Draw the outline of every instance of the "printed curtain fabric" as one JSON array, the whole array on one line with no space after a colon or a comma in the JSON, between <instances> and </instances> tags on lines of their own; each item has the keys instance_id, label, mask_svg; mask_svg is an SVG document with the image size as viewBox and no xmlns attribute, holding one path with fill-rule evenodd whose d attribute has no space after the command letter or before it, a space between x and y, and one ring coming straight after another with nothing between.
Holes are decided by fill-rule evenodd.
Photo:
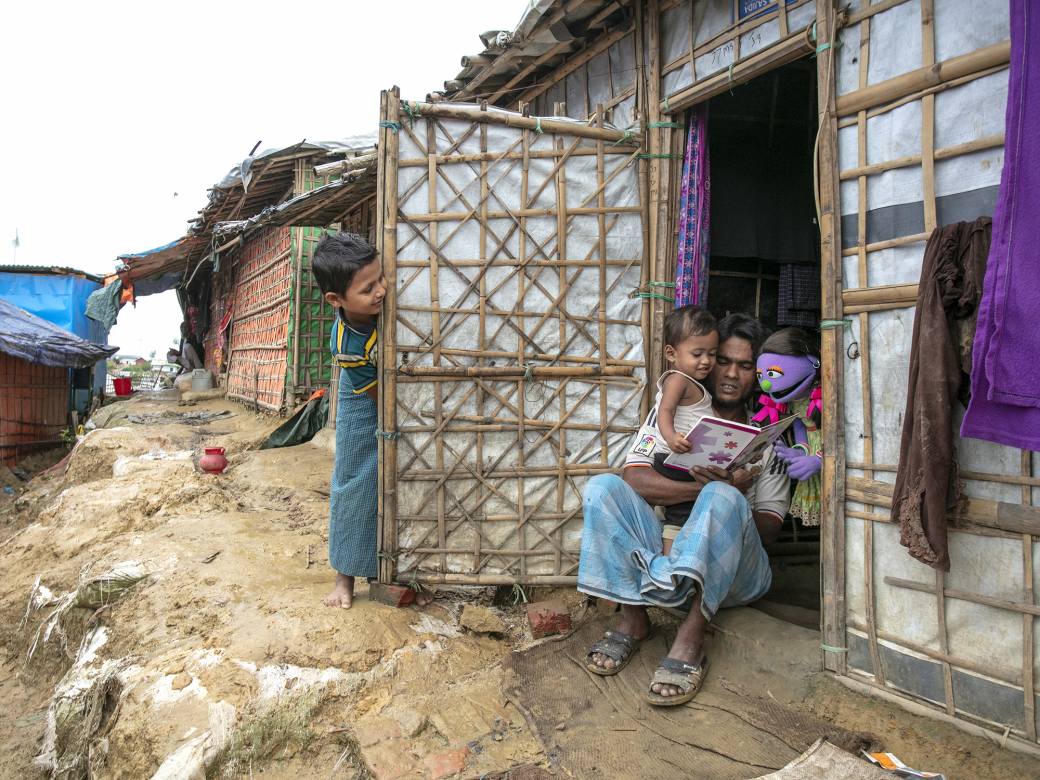
<instances>
[{"instance_id":1,"label":"printed curtain fabric","mask_svg":"<svg viewBox=\"0 0 1040 780\"><path fill-rule=\"evenodd\" d=\"M707 300L709 263L710 189L710 171L707 132L707 104L703 103L691 109L681 188L679 236L675 303L676 307L690 304L705 305Z\"/></svg>"}]
</instances>

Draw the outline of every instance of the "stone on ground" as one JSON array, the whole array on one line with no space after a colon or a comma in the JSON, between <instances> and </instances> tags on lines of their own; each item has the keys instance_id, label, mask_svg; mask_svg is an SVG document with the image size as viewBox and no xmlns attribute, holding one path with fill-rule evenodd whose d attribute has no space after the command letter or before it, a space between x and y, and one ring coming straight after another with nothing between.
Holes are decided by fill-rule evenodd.
<instances>
[{"instance_id":1,"label":"stone on ground","mask_svg":"<svg viewBox=\"0 0 1040 780\"><path fill-rule=\"evenodd\" d=\"M460 618L460 625L476 633L503 633L507 630L504 622L496 615L487 608L470 604L466 604Z\"/></svg>"},{"instance_id":2,"label":"stone on ground","mask_svg":"<svg viewBox=\"0 0 1040 780\"><path fill-rule=\"evenodd\" d=\"M414 737L420 733L426 726L427 722L426 716L419 712L413 709L407 709L395 715L395 719L406 737Z\"/></svg>"}]
</instances>

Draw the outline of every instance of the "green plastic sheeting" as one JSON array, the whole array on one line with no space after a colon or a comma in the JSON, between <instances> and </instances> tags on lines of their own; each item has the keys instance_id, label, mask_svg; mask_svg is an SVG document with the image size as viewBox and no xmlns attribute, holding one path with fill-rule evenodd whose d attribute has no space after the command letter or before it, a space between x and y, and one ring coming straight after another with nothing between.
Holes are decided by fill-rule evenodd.
<instances>
[{"instance_id":1,"label":"green plastic sheeting","mask_svg":"<svg viewBox=\"0 0 1040 780\"><path fill-rule=\"evenodd\" d=\"M270 435L260 448L262 450L298 445L310 441L326 424L328 417L328 394L310 401Z\"/></svg>"},{"instance_id":2,"label":"green plastic sheeting","mask_svg":"<svg viewBox=\"0 0 1040 780\"><path fill-rule=\"evenodd\" d=\"M101 323L106 330L110 330L115 323L121 305L122 283L115 281L107 286L92 292L87 299L85 311L86 316Z\"/></svg>"}]
</instances>

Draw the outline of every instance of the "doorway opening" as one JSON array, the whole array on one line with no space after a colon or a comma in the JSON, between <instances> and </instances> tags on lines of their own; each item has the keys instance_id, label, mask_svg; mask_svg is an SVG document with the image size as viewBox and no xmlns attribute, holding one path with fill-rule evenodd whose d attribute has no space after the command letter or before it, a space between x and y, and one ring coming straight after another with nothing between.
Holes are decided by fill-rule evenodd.
<instances>
[{"instance_id":1,"label":"doorway opening","mask_svg":"<svg viewBox=\"0 0 1040 780\"><path fill-rule=\"evenodd\" d=\"M813 187L813 151L818 128L816 60L805 58L769 71L710 100L707 113L707 132L710 160L710 257L707 307L718 319L738 311L756 316L772 331L794 325L815 331L819 328L821 309L820 239ZM778 618L816 630L820 625L820 529L787 515L778 542L769 549L774 585L756 607Z\"/></svg>"}]
</instances>

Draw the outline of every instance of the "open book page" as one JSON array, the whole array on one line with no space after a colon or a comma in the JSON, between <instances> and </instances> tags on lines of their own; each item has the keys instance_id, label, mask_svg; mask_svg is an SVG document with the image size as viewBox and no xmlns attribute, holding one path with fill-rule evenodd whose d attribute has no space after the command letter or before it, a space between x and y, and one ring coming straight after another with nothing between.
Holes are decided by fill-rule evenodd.
<instances>
[{"instance_id":1,"label":"open book page","mask_svg":"<svg viewBox=\"0 0 1040 780\"><path fill-rule=\"evenodd\" d=\"M691 444L691 451L683 454L672 453L663 461L666 466L687 471L695 466L715 466L726 469L735 468L745 464L775 441L793 421L793 416L763 429L706 416L700 420L685 437Z\"/></svg>"},{"instance_id":2,"label":"open book page","mask_svg":"<svg viewBox=\"0 0 1040 780\"><path fill-rule=\"evenodd\" d=\"M781 436L793 423L796 417L790 416L768 426L763 427L757 435L727 468L734 469L739 468L747 464L751 459L760 454L777 441Z\"/></svg>"}]
</instances>

